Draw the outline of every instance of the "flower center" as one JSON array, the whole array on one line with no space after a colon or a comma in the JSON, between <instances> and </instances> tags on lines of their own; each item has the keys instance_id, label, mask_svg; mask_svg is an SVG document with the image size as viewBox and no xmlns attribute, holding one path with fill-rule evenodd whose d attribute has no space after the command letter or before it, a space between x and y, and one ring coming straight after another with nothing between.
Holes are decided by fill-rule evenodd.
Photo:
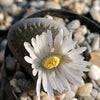
<instances>
[{"instance_id":1,"label":"flower center","mask_svg":"<svg viewBox=\"0 0 100 100\"><path fill-rule=\"evenodd\" d=\"M60 62L60 59L58 57L54 56L53 57L49 57L45 62L45 66L46 68L51 69L58 66Z\"/></svg>"}]
</instances>

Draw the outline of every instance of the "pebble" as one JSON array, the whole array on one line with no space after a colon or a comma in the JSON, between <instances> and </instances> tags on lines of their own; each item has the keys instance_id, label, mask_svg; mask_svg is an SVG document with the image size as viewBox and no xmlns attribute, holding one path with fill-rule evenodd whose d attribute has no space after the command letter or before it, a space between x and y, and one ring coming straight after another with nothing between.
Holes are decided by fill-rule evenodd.
<instances>
[{"instance_id":1,"label":"pebble","mask_svg":"<svg viewBox=\"0 0 100 100\"><path fill-rule=\"evenodd\" d=\"M100 51L94 51L96 52L92 52L90 53L90 57L91 57L89 61L90 63L98 66L99 68L100 66Z\"/></svg>"},{"instance_id":2,"label":"pebble","mask_svg":"<svg viewBox=\"0 0 100 100\"><path fill-rule=\"evenodd\" d=\"M94 100L96 99L92 96L87 96L89 97L85 96L87 97L79 97L78 100Z\"/></svg>"},{"instance_id":3,"label":"pebble","mask_svg":"<svg viewBox=\"0 0 100 100\"><path fill-rule=\"evenodd\" d=\"M16 5L17 4L12 4L14 5L11 5L9 12L10 13L13 15L17 15L18 14L22 11L22 8L21 7Z\"/></svg>"},{"instance_id":4,"label":"pebble","mask_svg":"<svg viewBox=\"0 0 100 100\"><path fill-rule=\"evenodd\" d=\"M90 33L86 38L86 40L87 40L90 45L94 39L95 36L94 33Z\"/></svg>"},{"instance_id":5,"label":"pebble","mask_svg":"<svg viewBox=\"0 0 100 100\"><path fill-rule=\"evenodd\" d=\"M92 49L94 50L98 50L99 49L100 41L100 37L98 36L96 36L93 41L92 44Z\"/></svg>"},{"instance_id":6,"label":"pebble","mask_svg":"<svg viewBox=\"0 0 100 100\"><path fill-rule=\"evenodd\" d=\"M14 2L14 0L0 0L0 5L5 6L11 6Z\"/></svg>"},{"instance_id":7,"label":"pebble","mask_svg":"<svg viewBox=\"0 0 100 100\"><path fill-rule=\"evenodd\" d=\"M0 13L0 20L3 20L4 18L4 14L2 13Z\"/></svg>"},{"instance_id":8,"label":"pebble","mask_svg":"<svg viewBox=\"0 0 100 100\"><path fill-rule=\"evenodd\" d=\"M91 95L89 94L93 91L92 90L93 85L90 83L86 83L86 84L78 88L77 95L84 97L87 96L87 97Z\"/></svg>"},{"instance_id":9,"label":"pebble","mask_svg":"<svg viewBox=\"0 0 100 100\"><path fill-rule=\"evenodd\" d=\"M63 19L58 17L53 17L53 21L54 20L61 23L61 24L65 25L65 23Z\"/></svg>"},{"instance_id":10,"label":"pebble","mask_svg":"<svg viewBox=\"0 0 100 100\"><path fill-rule=\"evenodd\" d=\"M79 100L76 98L71 98L73 99L69 99L72 100Z\"/></svg>"},{"instance_id":11,"label":"pebble","mask_svg":"<svg viewBox=\"0 0 100 100\"><path fill-rule=\"evenodd\" d=\"M53 20L53 17L49 15L47 15L44 17L52 20Z\"/></svg>"},{"instance_id":12,"label":"pebble","mask_svg":"<svg viewBox=\"0 0 100 100\"><path fill-rule=\"evenodd\" d=\"M71 21L68 25L67 23L67 28L70 30L74 30L80 27L80 21L78 20L75 20Z\"/></svg>"},{"instance_id":13,"label":"pebble","mask_svg":"<svg viewBox=\"0 0 100 100\"><path fill-rule=\"evenodd\" d=\"M30 2L30 6L36 8L42 8L45 4L46 3L42 0L40 1L34 1Z\"/></svg>"},{"instance_id":14,"label":"pebble","mask_svg":"<svg viewBox=\"0 0 100 100\"><path fill-rule=\"evenodd\" d=\"M39 100L55 100L55 98L49 98L49 97L46 93L42 91L40 97L41 99ZM35 98L34 100L36 100Z\"/></svg>"},{"instance_id":15,"label":"pebble","mask_svg":"<svg viewBox=\"0 0 100 100\"><path fill-rule=\"evenodd\" d=\"M20 100L29 100L27 99L28 97L27 92L23 92L21 96L20 95Z\"/></svg>"},{"instance_id":16,"label":"pebble","mask_svg":"<svg viewBox=\"0 0 100 100\"><path fill-rule=\"evenodd\" d=\"M17 81L14 77L11 81L10 79L10 85L15 89L13 90L17 93L21 93L21 91L19 87L17 85Z\"/></svg>"},{"instance_id":17,"label":"pebble","mask_svg":"<svg viewBox=\"0 0 100 100\"><path fill-rule=\"evenodd\" d=\"M47 1L45 4L46 9L47 8L60 9L61 9L61 8L60 4L57 3L53 1Z\"/></svg>"},{"instance_id":18,"label":"pebble","mask_svg":"<svg viewBox=\"0 0 100 100\"><path fill-rule=\"evenodd\" d=\"M29 96L34 96L35 94L35 90L32 89L28 92Z\"/></svg>"},{"instance_id":19,"label":"pebble","mask_svg":"<svg viewBox=\"0 0 100 100\"><path fill-rule=\"evenodd\" d=\"M97 84L100 86L100 77L97 81L96 79Z\"/></svg>"},{"instance_id":20,"label":"pebble","mask_svg":"<svg viewBox=\"0 0 100 100\"><path fill-rule=\"evenodd\" d=\"M96 89L92 89L91 95L96 98L97 94L97 90Z\"/></svg>"},{"instance_id":21,"label":"pebble","mask_svg":"<svg viewBox=\"0 0 100 100\"><path fill-rule=\"evenodd\" d=\"M9 56L6 57L6 68L10 71L14 71L15 69L15 63L14 58L9 55Z\"/></svg>"},{"instance_id":22,"label":"pebble","mask_svg":"<svg viewBox=\"0 0 100 100\"><path fill-rule=\"evenodd\" d=\"M50 100L48 99L40 99L40 97L36 95L34 95L33 98L33 100Z\"/></svg>"},{"instance_id":23,"label":"pebble","mask_svg":"<svg viewBox=\"0 0 100 100\"><path fill-rule=\"evenodd\" d=\"M97 0L93 2L93 5L90 11L90 13L93 19L100 23L100 1L98 0Z\"/></svg>"},{"instance_id":24,"label":"pebble","mask_svg":"<svg viewBox=\"0 0 100 100\"><path fill-rule=\"evenodd\" d=\"M71 89L75 94L77 92L78 86L76 85L70 84Z\"/></svg>"},{"instance_id":25,"label":"pebble","mask_svg":"<svg viewBox=\"0 0 100 100\"><path fill-rule=\"evenodd\" d=\"M92 82L94 89L95 89L99 91L100 91L100 87L97 85L96 81L92 80L90 81Z\"/></svg>"},{"instance_id":26,"label":"pebble","mask_svg":"<svg viewBox=\"0 0 100 100\"><path fill-rule=\"evenodd\" d=\"M81 31L82 35L86 35L88 30L87 31L87 27L85 25L81 25L78 29L78 31Z\"/></svg>"},{"instance_id":27,"label":"pebble","mask_svg":"<svg viewBox=\"0 0 100 100\"><path fill-rule=\"evenodd\" d=\"M97 95L97 96L96 100L100 100L100 91Z\"/></svg>"},{"instance_id":28,"label":"pebble","mask_svg":"<svg viewBox=\"0 0 100 100\"><path fill-rule=\"evenodd\" d=\"M64 100L65 96L65 94L61 94L63 95L56 96L55 99L56 100Z\"/></svg>"},{"instance_id":29,"label":"pebble","mask_svg":"<svg viewBox=\"0 0 100 100\"><path fill-rule=\"evenodd\" d=\"M7 22L12 23L14 19L12 18L14 17L8 16L6 19Z\"/></svg>"},{"instance_id":30,"label":"pebble","mask_svg":"<svg viewBox=\"0 0 100 100\"><path fill-rule=\"evenodd\" d=\"M74 92L70 90L69 91L65 93L65 100L73 98L75 96L75 92Z\"/></svg>"},{"instance_id":31,"label":"pebble","mask_svg":"<svg viewBox=\"0 0 100 100\"><path fill-rule=\"evenodd\" d=\"M90 68L90 70L88 74L89 77L94 80L98 80L100 77L100 68L99 67L95 65L91 65Z\"/></svg>"}]
</instances>

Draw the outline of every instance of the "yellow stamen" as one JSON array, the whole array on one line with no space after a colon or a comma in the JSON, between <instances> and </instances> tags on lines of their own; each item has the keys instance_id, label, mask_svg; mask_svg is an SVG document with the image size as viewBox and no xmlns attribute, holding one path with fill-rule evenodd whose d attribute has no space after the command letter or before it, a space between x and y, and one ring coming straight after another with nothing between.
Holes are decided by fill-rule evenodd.
<instances>
[{"instance_id":1,"label":"yellow stamen","mask_svg":"<svg viewBox=\"0 0 100 100\"><path fill-rule=\"evenodd\" d=\"M53 57L49 57L45 62L45 64L46 68L51 69L55 67L57 67L60 62L60 59L58 57L54 56Z\"/></svg>"}]
</instances>

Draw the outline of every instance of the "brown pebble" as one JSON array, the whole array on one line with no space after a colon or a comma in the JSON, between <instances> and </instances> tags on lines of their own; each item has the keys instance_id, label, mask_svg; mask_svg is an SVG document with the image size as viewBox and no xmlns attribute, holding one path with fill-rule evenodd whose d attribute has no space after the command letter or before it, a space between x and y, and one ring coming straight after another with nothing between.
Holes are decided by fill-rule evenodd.
<instances>
[{"instance_id":1,"label":"brown pebble","mask_svg":"<svg viewBox=\"0 0 100 100\"><path fill-rule=\"evenodd\" d=\"M99 68L100 66L100 52L91 52L90 55L91 59L90 57L89 63L90 62L93 64L98 66Z\"/></svg>"}]
</instances>

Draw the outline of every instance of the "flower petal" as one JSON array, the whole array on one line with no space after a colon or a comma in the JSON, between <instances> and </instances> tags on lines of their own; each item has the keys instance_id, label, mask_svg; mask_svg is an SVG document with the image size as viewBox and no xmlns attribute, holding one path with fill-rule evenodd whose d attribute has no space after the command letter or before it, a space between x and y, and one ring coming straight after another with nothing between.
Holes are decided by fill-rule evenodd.
<instances>
[{"instance_id":1,"label":"flower petal","mask_svg":"<svg viewBox=\"0 0 100 100\"><path fill-rule=\"evenodd\" d=\"M41 72L42 74L41 69L38 74L38 77L36 86L36 90L37 96L40 96L40 92L41 84Z\"/></svg>"},{"instance_id":2,"label":"flower petal","mask_svg":"<svg viewBox=\"0 0 100 100\"><path fill-rule=\"evenodd\" d=\"M76 49L75 49L69 52L68 55L75 55L73 56L83 53L86 49L86 47L81 47Z\"/></svg>"},{"instance_id":3,"label":"flower petal","mask_svg":"<svg viewBox=\"0 0 100 100\"><path fill-rule=\"evenodd\" d=\"M36 77L36 75L38 71L37 69L33 69L32 73L34 77L35 75Z\"/></svg>"},{"instance_id":4,"label":"flower petal","mask_svg":"<svg viewBox=\"0 0 100 100\"><path fill-rule=\"evenodd\" d=\"M55 52L59 52L60 51L63 40L63 30L61 28L58 34L57 34L54 40L54 48Z\"/></svg>"},{"instance_id":5,"label":"flower petal","mask_svg":"<svg viewBox=\"0 0 100 100\"><path fill-rule=\"evenodd\" d=\"M29 64L33 64L33 59L28 56L25 56L24 58L26 62L31 63Z\"/></svg>"},{"instance_id":6,"label":"flower petal","mask_svg":"<svg viewBox=\"0 0 100 100\"><path fill-rule=\"evenodd\" d=\"M25 42L24 41L24 46L27 51L33 59L37 58L37 57L34 52L34 50L30 44L31 43Z\"/></svg>"}]
</instances>

